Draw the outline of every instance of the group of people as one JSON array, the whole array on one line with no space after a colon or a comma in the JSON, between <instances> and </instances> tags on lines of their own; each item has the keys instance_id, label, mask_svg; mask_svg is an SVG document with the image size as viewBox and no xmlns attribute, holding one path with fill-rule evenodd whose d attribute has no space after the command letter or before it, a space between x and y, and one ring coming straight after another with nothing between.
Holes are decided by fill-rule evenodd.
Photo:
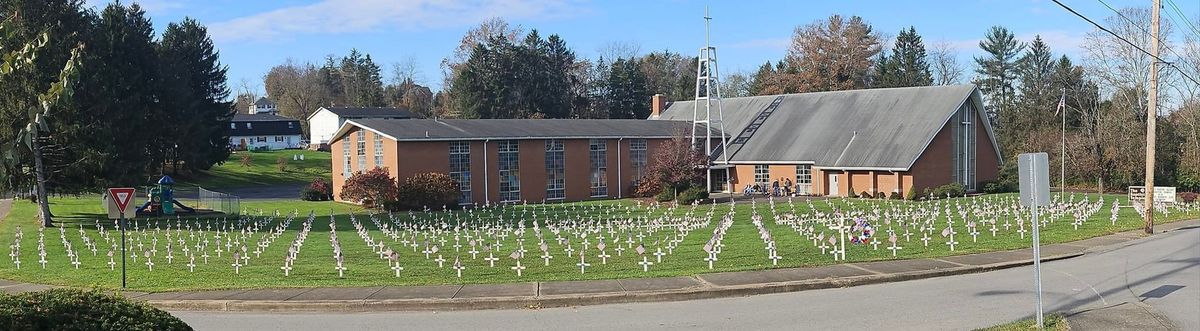
<instances>
[{"instance_id":1,"label":"group of people","mask_svg":"<svg viewBox=\"0 0 1200 331\"><path fill-rule=\"evenodd\" d=\"M747 186L743 191L743 195L748 197L756 194L769 195L777 197L791 196L794 192L793 188L794 188L792 180L786 177L782 177L773 181L770 185L769 191L764 183L756 183L753 185Z\"/></svg>"}]
</instances>

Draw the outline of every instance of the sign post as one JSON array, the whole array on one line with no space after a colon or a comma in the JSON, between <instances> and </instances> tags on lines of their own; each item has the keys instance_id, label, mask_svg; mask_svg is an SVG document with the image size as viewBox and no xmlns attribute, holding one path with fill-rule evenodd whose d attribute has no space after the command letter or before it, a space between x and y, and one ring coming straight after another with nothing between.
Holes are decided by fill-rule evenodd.
<instances>
[{"instance_id":1,"label":"sign post","mask_svg":"<svg viewBox=\"0 0 1200 331\"><path fill-rule=\"evenodd\" d=\"M1039 330L1043 328L1043 308L1040 260L1040 253L1038 209L1049 204L1049 192L1048 157L1046 153L1026 153L1018 155L1019 188L1020 194L1019 200L1022 206L1032 209L1032 241L1035 289L1036 289L1036 319Z\"/></svg>"},{"instance_id":2,"label":"sign post","mask_svg":"<svg viewBox=\"0 0 1200 331\"><path fill-rule=\"evenodd\" d=\"M121 234L122 277L122 288L126 288L126 224L126 214L130 211L129 207L135 193L135 188L108 188L109 201L108 205L110 209L109 214L111 219L115 211L116 213Z\"/></svg>"}]
</instances>

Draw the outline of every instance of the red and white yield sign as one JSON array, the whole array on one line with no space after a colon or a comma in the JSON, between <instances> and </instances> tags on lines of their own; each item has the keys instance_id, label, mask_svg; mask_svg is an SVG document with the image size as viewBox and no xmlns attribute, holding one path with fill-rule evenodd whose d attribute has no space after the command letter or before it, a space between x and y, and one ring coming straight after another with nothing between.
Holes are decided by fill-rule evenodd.
<instances>
[{"instance_id":1,"label":"red and white yield sign","mask_svg":"<svg viewBox=\"0 0 1200 331\"><path fill-rule=\"evenodd\" d=\"M108 191L108 213L110 218L120 218L123 214L127 218L132 218L134 213L132 213L133 209L129 208L135 194L135 188L109 188Z\"/></svg>"}]
</instances>

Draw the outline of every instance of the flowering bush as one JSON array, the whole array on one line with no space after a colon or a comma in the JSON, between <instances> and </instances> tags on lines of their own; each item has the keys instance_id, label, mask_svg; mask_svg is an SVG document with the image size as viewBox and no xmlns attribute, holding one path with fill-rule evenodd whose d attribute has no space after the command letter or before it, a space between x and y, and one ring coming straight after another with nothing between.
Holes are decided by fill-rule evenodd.
<instances>
[{"instance_id":1,"label":"flowering bush","mask_svg":"<svg viewBox=\"0 0 1200 331\"><path fill-rule=\"evenodd\" d=\"M403 184L399 185L396 203L388 203L384 205L385 209L392 210L415 209L422 209L427 207L431 209L452 208L456 207L461 194L458 183L446 173L418 173L404 180Z\"/></svg>"},{"instance_id":2,"label":"flowering bush","mask_svg":"<svg viewBox=\"0 0 1200 331\"><path fill-rule=\"evenodd\" d=\"M397 188L396 181L393 179L385 168L376 167L365 172L357 173L347 179L339 196L342 200L361 203L367 207L373 207L380 206L383 202L396 201L397 193Z\"/></svg>"},{"instance_id":3,"label":"flowering bush","mask_svg":"<svg viewBox=\"0 0 1200 331\"><path fill-rule=\"evenodd\" d=\"M331 186L322 178L316 178L305 188L301 192L301 199L307 201L326 201L332 199Z\"/></svg>"}]
</instances>

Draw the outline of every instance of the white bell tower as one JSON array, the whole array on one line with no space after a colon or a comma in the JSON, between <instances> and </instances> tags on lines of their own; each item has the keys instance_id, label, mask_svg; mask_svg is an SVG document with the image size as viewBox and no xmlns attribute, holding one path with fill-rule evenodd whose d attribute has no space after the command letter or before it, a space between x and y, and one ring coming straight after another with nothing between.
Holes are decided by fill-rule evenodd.
<instances>
[{"instance_id":1,"label":"white bell tower","mask_svg":"<svg viewBox=\"0 0 1200 331\"><path fill-rule=\"evenodd\" d=\"M701 48L698 58L696 90L694 106L692 144L693 148L702 148L708 161L706 173L706 187L709 192L713 192L713 170L724 170L726 189L731 191L728 154L724 152L728 144L723 121L723 115L719 85L719 74L715 47L711 46L709 35L709 24L711 20L707 6L705 12L705 47ZM713 146L714 139L713 134L715 129L719 135L719 145ZM703 130L703 143L696 142L701 136L697 130Z\"/></svg>"}]
</instances>

